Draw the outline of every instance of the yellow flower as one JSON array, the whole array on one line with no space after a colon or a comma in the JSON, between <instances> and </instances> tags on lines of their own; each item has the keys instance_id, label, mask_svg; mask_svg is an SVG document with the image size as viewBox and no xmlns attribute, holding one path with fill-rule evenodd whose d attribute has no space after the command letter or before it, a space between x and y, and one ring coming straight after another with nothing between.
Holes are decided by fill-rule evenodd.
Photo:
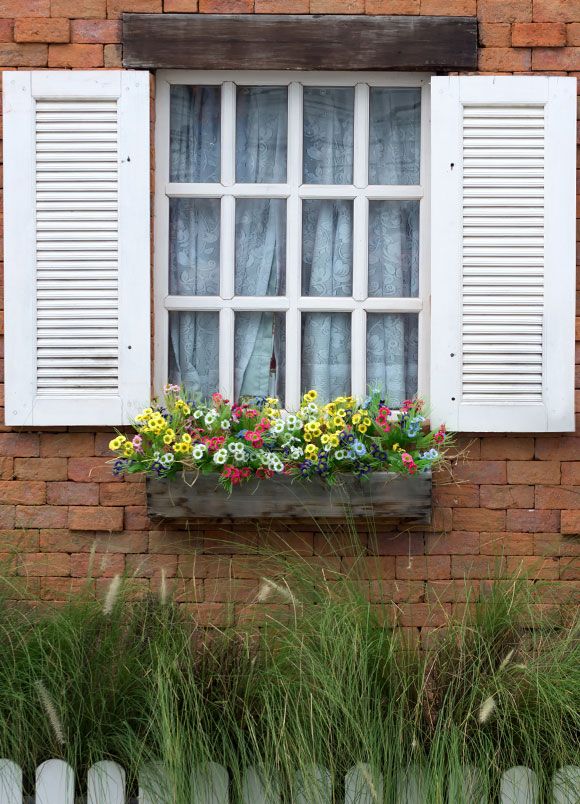
<instances>
[{"instance_id":1,"label":"yellow flower","mask_svg":"<svg viewBox=\"0 0 580 804\"><path fill-rule=\"evenodd\" d=\"M357 429L361 433L366 433L368 428L364 424L360 424Z\"/></svg>"},{"instance_id":2,"label":"yellow flower","mask_svg":"<svg viewBox=\"0 0 580 804\"><path fill-rule=\"evenodd\" d=\"M326 434L323 434L321 437L321 442L322 444L326 444L329 442L330 438L330 436Z\"/></svg>"},{"instance_id":3,"label":"yellow flower","mask_svg":"<svg viewBox=\"0 0 580 804\"><path fill-rule=\"evenodd\" d=\"M312 441L312 436L309 431L305 431L304 434L304 439L307 443L308 442Z\"/></svg>"},{"instance_id":4,"label":"yellow flower","mask_svg":"<svg viewBox=\"0 0 580 804\"><path fill-rule=\"evenodd\" d=\"M182 444L178 442L173 447L173 449L174 453L178 454L182 452Z\"/></svg>"},{"instance_id":5,"label":"yellow flower","mask_svg":"<svg viewBox=\"0 0 580 804\"><path fill-rule=\"evenodd\" d=\"M110 451L116 451L121 447L122 443L122 442L118 437L116 438L115 438L110 441L108 446Z\"/></svg>"},{"instance_id":6,"label":"yellow flower","mask_svg":"<svg viewBox=\"0 0 580 804\"><path fill-rule=\"evenodd\" d=\"M192 439L190 435L188 433L184 433L181 438L183 443L190 444L192 443Z\"/></svg>"},{"instance_id":7,"label":"yellow flower","mask_svg":"<svg viewBox=\"0 0 580 804\"><path fill-rule=\"evenodd\" d=\"M180 444L181 450L181 452L186 453L186 454L192 451L193 447L192 447L191 443L187 443L182 441Z\"/></svg>"},{"instance_id":8,"label":"yellow flower","mask_svg":"<svg viewBox=\"0 0 580 804\"><path fill-rule=\"evenodd\" d=\"M400 447L398 443L396 443L392 445L392 450L395 451L395 452L400 450Z\"/></svg>"},{"instance_id":9,"label":"yellow flower","mask_svg":"<svg viewBox=\"0 0 580 804\"><path fill-rule=\"evenodd\" d=\"M148 417L142 414L140 414L135 417L135 421L139 423L146 422Z\"/></svg>"},{"instance_id":10,"label":"yellow flower","mask_svg":"<svg viewBox=\"0 0 580 804\"><path fill-rule=\"evenodd\" d=\"M312 389L310 390L304 394L303 399L307 401L308 402L312 402L316 400L318 396L317 392Z\"/></svg>"},{"instance_id":11,"label":"yellow flower","mask_svg":"<svg viewBox=\"0 0 580 804\"><path fill-rule=\"evenodd\" d=\"M353 424L358 424L361 420L362 417L360 413L356 412L352 417L352 420Z\"/></svg>"},{"instance_id":12,"label":"yellow flower","mask_svg":"<svg viewBox=\"0 0 580 804\"><path fill-rule=\"evenodd\" d=\"M305 455L309 458L313 458L314 456L315 458L318 453L318 448L314 445L312 444L308 444L305 448Z\"/></svg>"},{"instance_id":13,"label":"yellow flower","mask_svg":"<svg viewBox=\"0 0 580 804\"><path fill-rule=\"evenodd\" d=\"M146 408L142 411L142 415L148 417L146 416L150 416L153 414L153 410L149 407L147 408Z\"/></svg>"},{"instance_id":14,"label":"yellow flower","mask_svg":"<svg viewBox=\"0 0 580 804\"><path fill-rule=\"evenodd\" d=\"M274 397L267 397L266 402L267 402L269 406L274 407L278 406L279 402L278 398Z\"/></svg>"},{"instance_id":15,"label":"yellow flower","mask_svg":"<svg viewBox=\"0 0 580 804\"><path fill-rule=\"evenodd\" d=\"M365 417L363 421L363 424L368 428L371 424L371 420L369 417Z\"/></svg>"},{"instance_id":16,"label":"yellow flower","mask_svg":"<svg viewBox=\"0 0 580 804\"><path fill-rule=\"evenodd\" d=\"M123 448L123 452L126 458L127 457L131 457L134 453L134 449L131 443L129 442L128 442L124 444Z\"/></svg>"},{"instance_id":17,"label":"yellow flower","mask_svg":"<svg viewBox=\"0 0 580 804\"><path fill-rule=\"evenodd\" d=\"M343 396L338 396L340 397L336 397L334 401L335 404L342 404L346 402L347 400L347 398Z\"/></svg>"},{"instance_id":18,"label":"yellow flower","mask_svg":"<svg viewBox=\"0 0 580 804\"><path fill-rule=\"evenodd\" d=\"M163 440L163 442L168 445L172 443L174 440L174 435L172 432L168 432L164 435Z\"/></svg>"},{"instance_id":19,"label":"yellow flower","mask_svg":"<svg viewBox=\"0 0 580 804\"><path fill-rule=\"evenodd\" d=\"M333 447L338 447L339 443L339 439L337 435L333 435L329 437L329 442L332 448Z\"/></svg>"},{"instance_id":20,"label":"yellow flower","mask_svg":"<svg viewBox=\"0 0 580 804\"><path fill-rule=\"evenodd\" d=\"M342 418L336 415L333 421L334 425L338 428L342 428L344 426L344 422Z\"/></svg>"}]
</instances>

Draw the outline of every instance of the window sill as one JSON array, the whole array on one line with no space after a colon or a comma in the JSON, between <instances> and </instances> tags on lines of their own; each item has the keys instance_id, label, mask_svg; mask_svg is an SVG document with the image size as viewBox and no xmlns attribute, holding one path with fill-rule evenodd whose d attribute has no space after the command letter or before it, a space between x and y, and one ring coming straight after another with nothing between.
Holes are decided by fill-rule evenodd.
<instances>
[{"instance_id":1,"label":"window sill","mask_svg":"<svg viewBox=\"0 0 580 804\"><path fill-rule=\"evenodd\" d=\"M411 477L385 472L375 472L363 481L346 474L340 476L337 484L330 489L321 479L303 483L285 476L263 481L250 481L240 487L234 487L230 495L218 484L217 475L201 475L190 485L180 476L170 480L148 478L147 483L148 512L151 517L160 518L178 523L189 523L200 520L276 519L287 520L317 518L371 517L396 521L404 520L406 524L431 524L431 473Z\"/></svg>"}]
</instances>

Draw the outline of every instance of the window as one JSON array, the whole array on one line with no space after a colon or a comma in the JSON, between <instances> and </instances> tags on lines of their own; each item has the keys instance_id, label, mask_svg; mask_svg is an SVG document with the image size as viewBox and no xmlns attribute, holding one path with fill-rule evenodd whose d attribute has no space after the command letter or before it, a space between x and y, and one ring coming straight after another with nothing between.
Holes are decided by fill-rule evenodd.
<instances>
[{"instance_id":1,"label":"window","mask_svg":"<svg viewBox=\"0 0 580 804\"><path fill-rule=\"evenodd\" d=\"M157 83L156 192L156 373L158 391L167 378L206 395L218 390L229 397L277 395L292 409L304 391L315 386L324 398L351 393L363 397L368 387L378 386L393 404L427 388L428 279L426 178L427 164L428 79L419 76L329 73L217 73L159 72Z\"/></svg>"}]
</instances>

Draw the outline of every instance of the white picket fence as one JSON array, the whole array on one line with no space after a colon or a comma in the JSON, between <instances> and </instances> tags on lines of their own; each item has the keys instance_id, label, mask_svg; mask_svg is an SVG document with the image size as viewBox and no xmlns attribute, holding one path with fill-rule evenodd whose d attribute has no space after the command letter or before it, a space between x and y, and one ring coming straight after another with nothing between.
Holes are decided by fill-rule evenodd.
<instances>
[{"instance_id":1,"label":"white picket fence","mask_svg":"<svg viewBox=\"0 0 580 804\"><path fill-rule=\"evenodd\" d=\"M36 770L36 790L34 799L23 797L21 769L11 760L0 759L0 804L112 804L127 804L125 772L118 764L108 761L98 762L88 770L86 793L75 793L74 773L72 768L62 760L52 759L41 764ZM551 800L541 800L536 773L525 767L513 767L503 774L500 783L498 804L580 804L580 766L564 766L553 776ZM190 804L229 804L229 772L221 765L210 763L193 774ZM344 804L383 804L383 781L381 776L374 774L368 765L361 764L348 770L344 782ZM291 798L293 804L332 804L332 782L330 772L323 768L313 767L307 778L297 772ZM281 804L282 799L274 778L266 782L256 769L248 767L243 778L241 804ZM172 804L169 786L164 780L163 766L146 767L140 779L138 804ZM462 777L449 785L448 804L490 804L486 795L482 793L476 768L466 768ZM420 770L411 770L399 779L397 804L429 804Z\"/></svg>"}]
</instances>

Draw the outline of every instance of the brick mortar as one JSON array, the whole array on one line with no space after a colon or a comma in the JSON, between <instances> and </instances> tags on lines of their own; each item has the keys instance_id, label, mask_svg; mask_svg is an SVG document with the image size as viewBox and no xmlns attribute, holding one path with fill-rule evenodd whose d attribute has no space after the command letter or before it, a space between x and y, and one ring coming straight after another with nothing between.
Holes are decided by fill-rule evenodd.
<instances>
[{"instance_id":1,"label":"brick mortar","mask_svg":"<svg viewBox=\"0 0 580 804\"><path fill-rule=\"evenodd\" d=\"M212 622L229 622L233 616L247 617L257 591L259 573L251 556L265 536L246 524L235 528L245 547L236 552L216 546L215 537L232 538L216 524L208 524L203 532L188 533L173 527L162 528L147 519L143 482L114 480L106 463L109 433L60 427L42 431L12 431L0 425L0 554L21 578L30 595L57 601L81 586L92 565L95 589L100 592L112 575L123 571L135 576L135 595L158 589L162 572L176 586L177 598ZM425 637L465 600L464 576L477 592L501 567L513 573L522 567L533 580L551 580L542 594L544 606L559 606L577 598L580 585L580 429L574 435L462 436L458 444L470 457L436 480L433 528L427 531L381 532L378 538L360 530L369 555L360 565L358 573L373 602L394 601L403 627L424 629ZM37 68L105 68L121 66L120 13L127 12L423 14L478 15L480 72L580 74L580 0L364 0L198 0L160 0L4 0L0 25L0 69ZM337 536L337 555L328 557L328 547L310 524L295 525L281 533L280 540L321 567L351 570L351 552ZM194 579L192 552L198 552ZM440 603L438 611L429 613L435 601ZM580 368L580 347L577 343L577 362Z\"/></svg>"}]
</instances>

